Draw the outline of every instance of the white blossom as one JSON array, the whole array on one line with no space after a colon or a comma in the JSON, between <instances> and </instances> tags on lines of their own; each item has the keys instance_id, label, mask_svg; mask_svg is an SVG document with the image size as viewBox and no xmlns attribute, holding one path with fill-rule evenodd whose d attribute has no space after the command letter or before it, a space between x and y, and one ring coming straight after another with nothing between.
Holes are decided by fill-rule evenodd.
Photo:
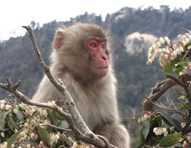
<instances>
[{"instance_id":1,"label":"white blossom","mask_svg":"<svg viewBox=\"0 0 191 148\"><path fill-rule=\"evenodd\" d=\"M156 47L160 47L161 46L161 42L159 41L156 42Z\"/></svg>"},{"instance_id":2,"label":"white blossom","mask_svg":"<svg viewBox=\"0 0 191 148\"><path fill-rule=\"evenodd\" d=\"M168 59L169 55L167 54L164 55L165 59Z\"/></svg>"},{"instance_id":3,"label":"white blossom","mask_svg":"<svg viewBox=\"0 0 191 148\"><path fill-rule=\"evenodd\" d=\"M165 137L168 133L167 129L164 127L155 127L153 130L153 133L154 131L155 135L159 136L163 134L164 134Z\"/></svg>"},{"instance_id":4,"label":"white blossom","mask_svg":"<svg viewBox=\"0 0 191 148\"><path fill-rule=\"evenodd\" d=\"M7 110L11 109L11 105L6 104L5 107L6 111Z\"/></svg>"},{"instance_id":5,"label":"white blossom","mask_svg":"<svg viewBox=\"0 0 191 148\"><path fill-rule=\"evenodd\" d=\"M3 131L2 133L1 131L0 135L3 137L5 136Z\"/></svg>"},{"instance_id":6,"label":"white blossom","mask_svg":"<svg viewBox=\"0 0 191 148\"><path fill-rule=\"evenodd\" d=\"M166 44L170 44L170 39L166 36L165 35L164 40L168 43Z\"/></svg>"},{"instance_id":7,"label":"white blossom","mask_svg":"<svg viewBox=\"0 0 191 148\"><path fill-rule=\"evenodd\" d=\"M162 38L159 38L159 39L161 43L162 44L166 43L165 42L164 38L160 37Z\"/></svg>"}]
</instances>

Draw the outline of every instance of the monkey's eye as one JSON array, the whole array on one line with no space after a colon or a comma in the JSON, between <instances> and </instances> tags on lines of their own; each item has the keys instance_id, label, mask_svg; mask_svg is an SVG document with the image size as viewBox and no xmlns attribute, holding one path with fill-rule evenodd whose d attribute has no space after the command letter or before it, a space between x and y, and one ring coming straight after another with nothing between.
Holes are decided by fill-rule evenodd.
<instances>
[{"instance_id":1,"label":"monkey's eye","mask_svg":"<svg viewBox=\"0 0 191 148\"><path fill-rule=\"evenodd\" d=\"M102 49L106 49L106 44L104 43L101 44Z\"/></svg>"},{"instance_id":2,"label":"monkey's eye","mask_svg":"<svg viewBox=\"0 0 191 148\"><path fill-rule=\"evenodd\" d=\"M97 46L97 42L95 40L91 40L93 41L90 41L89 45L91 46L89 47L96 48Z\"/></svg>"}]
</instances>

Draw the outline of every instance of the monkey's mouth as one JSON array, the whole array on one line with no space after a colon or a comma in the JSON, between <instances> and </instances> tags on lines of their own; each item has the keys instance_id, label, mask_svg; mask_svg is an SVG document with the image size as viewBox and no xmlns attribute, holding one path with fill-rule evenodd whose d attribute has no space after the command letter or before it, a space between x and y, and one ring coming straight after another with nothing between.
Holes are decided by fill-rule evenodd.
<instances>
[{"instance_id":1,"label":"monkey's mouth","mask_svg":"<svg viewBox=\"0 0 191 148\"><path fill-rule=\"evenodd\" d=\"M97 69L108 69L110 67L108 66L103 66L99 67L94 67Z\"/></svg>"},{"instance_id":2,"label":"monkey's mouth","mask_svg":"<svg viewBox=\"0 0 191 148\"><path fill-rule=\"evenodd\" d=\"M94 73L97 75L95 76L102 77L106 76L109 70L108 71L109 66L98 66L100 67L95 67Z\"/></svg>"}]
</instances>

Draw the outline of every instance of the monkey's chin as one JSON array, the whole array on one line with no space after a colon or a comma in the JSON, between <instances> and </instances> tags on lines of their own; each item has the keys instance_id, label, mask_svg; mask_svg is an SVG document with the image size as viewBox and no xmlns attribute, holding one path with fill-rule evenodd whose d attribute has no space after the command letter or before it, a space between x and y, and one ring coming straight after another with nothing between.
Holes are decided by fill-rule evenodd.
<instances>
[{"instance_id":1,"label":"monkey's chin","mask_svg":"<svg viewBox=\"0 0 191 148\"><path fill-rule=\"evenodd\" d=\"M96 76L98 77L102 77L106 76L109 70L109 68L107 67L98 67L100 68L95 68L93 71Z\"/></svg>"}]
</instances>

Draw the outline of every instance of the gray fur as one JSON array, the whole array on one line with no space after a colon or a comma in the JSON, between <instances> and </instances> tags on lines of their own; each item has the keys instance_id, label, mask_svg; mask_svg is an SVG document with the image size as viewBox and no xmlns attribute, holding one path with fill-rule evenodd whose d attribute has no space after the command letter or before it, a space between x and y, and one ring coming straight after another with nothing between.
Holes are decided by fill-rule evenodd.
<instances>
[{"instance_id":1,"label":"gray fur","mask_svg":"<svg viewBox=\"0 0 191 148\"><path fill-rule=\"evenodd\" d=\"M105 136L109 141L111 143L121 148L130 148L130 138L128 133L124 126L121 123L118 110L117 98L116 89L117 82L112 69L112 62L110 66L108 74L105 77L97 79L93 79L93 76L88 72L89 70L87 66L89 66L87 59L89 55L85 48L83 42L90 36L97 36L106 39L106 35L102 28L98 27L97 25L87 24L77 24L64 30L63 31L65 36L64 37L63 45L61 46L59 50L53 50L51 56L51 60L52 62L50 68L53 75L56 79L61 78L67 87L76 104L77 107L83 118L85 122L91 130L98 134ZM59 102L58 105L62 106L62 101L63 97L56 89L51 83L45 75L39 85L37 90L32 99L41 102L47 102L53 100ZM110 60L111 60L111 54L109 56Z\"/></svg>"}]
</instances>

